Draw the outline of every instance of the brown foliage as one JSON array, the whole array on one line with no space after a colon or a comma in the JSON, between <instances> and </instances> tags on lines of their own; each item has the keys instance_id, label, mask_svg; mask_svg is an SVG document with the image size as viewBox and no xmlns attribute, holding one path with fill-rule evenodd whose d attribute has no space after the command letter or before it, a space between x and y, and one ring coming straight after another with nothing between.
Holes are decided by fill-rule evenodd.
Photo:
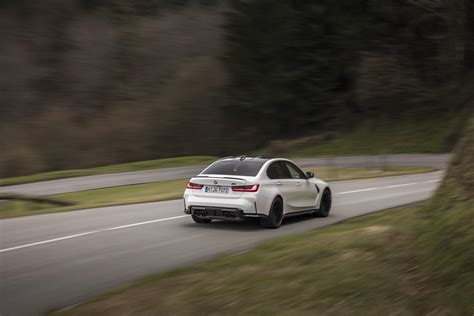
<instances>
[{"instance_id":1,"label":"brown foliage","mask_svg":"<svg viewBox=\"0 0 474 316\"><path fill-rule=\"evenodd\" d=\"M219 126L219 101L220 91L225 79L223 67L218 59L221 38L219 26L223 18L217 7L207 8L192 6L166 11L158 16L132 16L122 21L105 9L92 12L80 11L77 1L65 2L49 0L38 4L32 4L34 10L25 15L14 7L0 10L0 66L2 70L0 101L0 142L2 146L0 158L0 176L13 176L48 170L82 167L153 158L201 153L213 153ZM190 145L188 138L194 138Z\"/></svg>"}]
</instances>

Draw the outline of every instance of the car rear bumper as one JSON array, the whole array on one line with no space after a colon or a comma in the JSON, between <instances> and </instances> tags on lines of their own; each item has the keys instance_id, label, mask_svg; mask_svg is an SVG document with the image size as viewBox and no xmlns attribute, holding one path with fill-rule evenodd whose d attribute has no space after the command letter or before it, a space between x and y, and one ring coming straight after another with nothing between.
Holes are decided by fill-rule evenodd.
<instances>
[{"instance_id":1,"label":"car rear bumper","mask_svg":"<svg viewBox=\"0 0 474 316\"><path fill-rule=\"evenodd\" d=\"M223 207L207 206L189 206L183 211L187 214L191 214L196 217L203 219L218 219L230 221L243 221L247 218L262 218L268 216L264 214L252 213L246 213L241 209Z\"/></svg>"},{"instance_id":2,"label":"car rear bumper","mask_svg":"<svg viewBox=\"0 0 474 316\"><path fill-rule=\"evenodd\" d=\"M268 216L268 212L266 207L262 206L262 203L257 200L257 195L254 193L246 193L242 196L238 198L218 198L198 196L190 194L187 189L183 197L184 197L184 212L204 219L219 219L233 221L242 221L246 218L260 218Z\"/></svg>"},{"instance_id":3,"label":"car rear bumper","mask_svg":"<svg viewBox=\"0 0 474 316\"><path fill-rule=\"evenodd\" d=\"M232 209L241 210L245 213L257 213L257 205L256 201L255 196L251 195L238 198L211 198L185 194L184 199L187 208L192 206L197 207L210 207L226 209Z\"/></svg>"}]
</instances>

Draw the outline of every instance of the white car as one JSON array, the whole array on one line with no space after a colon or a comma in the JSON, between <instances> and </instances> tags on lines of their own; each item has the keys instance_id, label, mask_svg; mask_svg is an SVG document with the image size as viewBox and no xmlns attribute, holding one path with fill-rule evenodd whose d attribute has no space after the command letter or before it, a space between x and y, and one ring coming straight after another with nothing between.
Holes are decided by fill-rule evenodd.
<instances>
[{"instance_id":1,"label":"white car","mask_svg":"<svg viewBox=\"0 0 474 316\"><path fill-rule=\"evenodd\" d=\"M209 166L198 175L190 180L184 193L185 213L190 214L196 223L209 223L214 219L237 221L242 221L246 218L259 218L261 225L267 228L278 228L281 224L284 217L309 213L319 217L328 217L331 207L331 191L327 183L319 179L314 178L314 173L310 172L304 173L296 164L289 160L280 158L248 157L243 156L220 159Z\"/></svg>"}]
</instances>

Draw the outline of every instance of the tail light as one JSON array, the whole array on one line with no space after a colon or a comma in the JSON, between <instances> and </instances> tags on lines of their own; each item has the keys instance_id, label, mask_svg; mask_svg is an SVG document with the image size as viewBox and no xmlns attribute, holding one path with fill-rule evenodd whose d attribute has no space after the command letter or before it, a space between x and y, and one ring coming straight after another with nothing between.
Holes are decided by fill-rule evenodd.
<instances>
[{"instance_id":1,"label":"tail light","mask_svg":"<svg viewBox=\"0 0 474 316\"><path fill-rule=\"evenodd\" d=\"M190 182L186 185L187 190L188 189L199 189L199 190L203 188L203 185L197 184Z\"/></svg>"},{"instance_id":2,"label":"tail light","mask_svg":"<svg viewBox=\"0 0 474 316\"><path fill-rule=\"evenodd\" d=\"M232 187L232 191L241 192L257 192L259 188L259 184L253 184L253 185L235 186Z\"/></svg>"}]
</instances>

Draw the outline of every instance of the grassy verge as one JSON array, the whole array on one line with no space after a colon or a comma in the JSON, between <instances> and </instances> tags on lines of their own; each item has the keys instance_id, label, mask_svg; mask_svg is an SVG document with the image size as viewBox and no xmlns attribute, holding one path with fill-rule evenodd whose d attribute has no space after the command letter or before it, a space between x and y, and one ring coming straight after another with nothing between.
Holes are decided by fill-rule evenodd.
<instances>
[{"instance_id":1,"label":"grassy verge","mask_svg":"<svg viewBox=\"0 0 474 316\"><path fill-rule=\"evenodd\" d=\"M152 183L107 188L54 195L52 197L58 200L66 201L75 205L68 206L53 206L47 203L37 203L25 201L17 201L0 203L0 218L7 218L67 211L104 206L160 201L181 198L187 180L171 180ZM313 168L309 167L304 170L315 171L317 176L328 181L359 179L368 178L409 174L433 171L435 169L424 167L392 167L385 170L377 167L357 168Z\"/></svg>"},{"instance_id":2,"label":"grassy verge","mask_svg":"<svg viewBox=\"0 0 474 316\"><path fill-rule=\"evenodd\" d=\"M357 126L354 130L334 133L322 132L317 135L298 139L274 141L266 148L259 152L259 154L278 155L289 155L293 157L328 156L359 155L369 155L403 153L437 153L450 152L460 136L460 126L464 126L464 119L460 117L451 118L433 119L420 121L404 120L395 120L366 121Z\"/></svg>"},{"instance_id":3,"label":"grassy verge","mask_svg":"<svg viewBox=\"0 0 474 316\"><path fill-rule=\"evenodd\" d=\"M203 156L189 156L187 157L182 157L162 159L136 162L99 167L73 170L56 171L24 176L0 179L0 186L14 185L34 182L51 180L75 177L113 173L144 170L163 168L176 167L203 164L207 164L215 160L217 157Z\"/></svg>"},{"instance_id":4,"label":"grassy verge","mask_svg":"<svg viewBox=\"0 0 474 316\"><path fill-rule=\"evenodd\" d=\"M421 204L351 220L335 226L268 242L247 253L236 256L224 256L200 265L145 279L74 307L55 313L63 315L114 315L118 314L143 315L265 314L294 315L411 315L471 315L474 310L474 224L473 216L474 204L474 119L453 160L446 178L434 198Z\"/></svg>"},{"instance_id":5,"label":"grassy verge","mask_svg":"<svg viewBox=\"0 0 474 316\"><path fill-rule=\"evenodd\" d=\"M80 209L117 205L139 203L176 199L182 196L187 180L171 180L152 183L123 186L92 190L53 195L56 199L73 203L75 205L59 207L51 205L47 203L42 204L24 201L15 201L0 203L0 219L24 216L45 214L70 211Z\"/></svg>"}]
</instances>

